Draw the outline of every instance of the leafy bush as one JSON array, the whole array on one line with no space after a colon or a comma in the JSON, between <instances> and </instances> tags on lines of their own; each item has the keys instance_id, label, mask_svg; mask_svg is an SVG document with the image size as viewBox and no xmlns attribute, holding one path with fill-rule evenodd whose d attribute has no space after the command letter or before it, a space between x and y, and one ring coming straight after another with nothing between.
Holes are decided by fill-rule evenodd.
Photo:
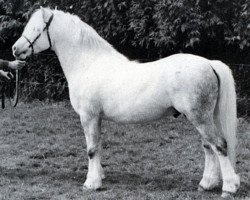
<instances>
[{"instance_id":1,"label":"leafy bush","mask_svg":"<svg viewBox=\"0 0 250 200\"><path fill-rule=\"evenodd\" d=\"M250 116L250 65L232 65L230 66L233 72L234 77L236 84L236 89L237 95L238 97L237 102L238 108L237 106L239 116Z\"/></svg>"},{"instance_id":2,"label":"leafy bush","mask_svg":"<svg viewBox=\"0 0 250 200\"><path fill-rule=\"evenodd\" d=\"M21 84L22 98L29 101L35 99L44 100L49 99L59 101L57 100L62 100L69 99L67 82L65 76L64 76L58 60L54 54L50 53L44 53L46 54L35 55L29 59L27 67L22 69L21 74L21 79L22 83Z\"/></svg>"},{"instance_id":3,"label":"leafy bush","mask_svg":"<svg viewBox=\"0 0 250 200\"><path fill-rule=\"evenodd\" d=\"M33 7L37 4L32 4L32 1L24 0L0 0L0 41L1 47L2 49L9 48L20 35L22 30L30 15L33 11Z\"/></svg>"}]
</instances>

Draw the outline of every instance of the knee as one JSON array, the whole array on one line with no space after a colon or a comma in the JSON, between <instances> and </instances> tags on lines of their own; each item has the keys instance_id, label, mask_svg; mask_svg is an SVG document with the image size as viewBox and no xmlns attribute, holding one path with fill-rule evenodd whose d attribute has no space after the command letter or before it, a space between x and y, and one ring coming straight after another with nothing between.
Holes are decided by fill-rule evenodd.
<instances>
[{"instance_id":1,"label":"knee","mask_svg":"<svg viewBox=\"0 0 250 200\"><path fill-rule=\"evenodd\" d=\"M207 143L203 143L203 146L205 153L209 154L213 154L214 153L212 148L210 144Z\"/></svg>"},{"instance_id":2,"label":"knee","mask_svg":"<svg viewBox=\"0 0 250 200\"><path fill-rule=\"evenodd\" d=\"M96 152L96 149L94 148L92 148L88 150L88 155L89 159L91 159L95 156Z\"/></svg>"},{"instance_id":3,"label":"knee","mask_svg":"<svg viewBox=\"0 0 250 200\"><path fill-rule=\"evenodd\" d=\"M212 149L211 148L209 144L203 144L203 147L208 150Z\"/></svg>"},{"instance_id":4,"label":"knee","mask_svg":"<svg viewBox=\"0 0 250 200\"><path fill-rule=\"evenodd\" d=\"M224 156L227 156L227 143L225 139L223 138L219 138L217 145L216 143L216 148L219 153Z\"/></svg>"}]
</instances>

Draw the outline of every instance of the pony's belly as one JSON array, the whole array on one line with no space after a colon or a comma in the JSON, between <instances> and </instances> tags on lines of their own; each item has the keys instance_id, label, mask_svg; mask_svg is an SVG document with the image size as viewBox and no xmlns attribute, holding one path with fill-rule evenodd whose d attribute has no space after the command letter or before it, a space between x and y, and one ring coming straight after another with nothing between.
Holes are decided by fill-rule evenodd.
<instances>
[{"instance_id":1,"label":"pony's belly","mask_svg":"<svg viewBox=\"0 0 250 200\"><path fill-rule=\"evenodd\" d=\"M133 110L129 110L125 111L126 110L120 111L120 112L116 110L115 112L102 112L101 115L102 119L113 121L119 123L125 123L123 124L132 123L140 123L147 122L159 119L166 116L173 116L177 112L173 107L169 107L168 109L164 108L141 110L137 109Z\"/></svg>"}]
</instances>

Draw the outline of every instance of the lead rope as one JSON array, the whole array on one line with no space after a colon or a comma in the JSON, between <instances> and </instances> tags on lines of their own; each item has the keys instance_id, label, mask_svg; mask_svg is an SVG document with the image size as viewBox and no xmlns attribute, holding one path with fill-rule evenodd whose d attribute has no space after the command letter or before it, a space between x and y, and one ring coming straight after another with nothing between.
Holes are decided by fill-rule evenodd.
<instances>
[{"instance_id":1,"label":"lead rope","mask_svg":"<svg viewBox=\"0 0 250 200\"><path fill-rule=\"evenodd\" d=\"M12 95L11 84L12 80L9 81L11 82L5 82L2 87L2 100L1 98L2 102L2 109L6 108L5 107L5 101L6 95L7 93L7 98L9 98L9 102L10 102L12 108L16 107L19 99L19 74L20 74L18 70L16 70L16 77L15 77L16 79L14 93L13 98Z\"/></svg>"},{"instance_id":2,"label":"lead rope","mask_svg":"<svg viewBox=\"0 0 250 200\"><path fill-rule=\"evenodd\" d=\"M16 107L19 99L19 70L16 70L16 75L15 79L16 77L15 88L13 99L10 97L12 96L11 93L11 85L10 83L8 88L9 92L9 100L12 107Z\"/></svg>"},{"instance_id":3,"label":"lead rope","mask_svg":"<svg viewBox=\"0 0 250 200\"><path fill-rule=\"evenodd\" d=\"M2 105L2 109L6 108L5 107L5 89L6 85L7 84L3 83L1 91L2 94L1 99Z\"/></svg>"}]
</instances>

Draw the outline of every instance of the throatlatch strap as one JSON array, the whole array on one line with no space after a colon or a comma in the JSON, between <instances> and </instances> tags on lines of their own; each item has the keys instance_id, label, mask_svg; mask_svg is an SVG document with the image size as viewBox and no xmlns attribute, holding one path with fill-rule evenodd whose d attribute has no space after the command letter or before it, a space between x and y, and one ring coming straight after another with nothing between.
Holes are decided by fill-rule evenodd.
<instances>
[{"instance_id":1,"label":"throatlatch strap","mask_svg":"<svg viewBox=\"0 0 250 200\"><path fill-rule=\"evenodd\" d=\"M49 41L50 49L52 46L52 44L49 32L49 27L53 19L54 15L53 12L49 20L46 24L45 30L46 28L47 30L47 36Z\"/></svg>"}]
</instances>

